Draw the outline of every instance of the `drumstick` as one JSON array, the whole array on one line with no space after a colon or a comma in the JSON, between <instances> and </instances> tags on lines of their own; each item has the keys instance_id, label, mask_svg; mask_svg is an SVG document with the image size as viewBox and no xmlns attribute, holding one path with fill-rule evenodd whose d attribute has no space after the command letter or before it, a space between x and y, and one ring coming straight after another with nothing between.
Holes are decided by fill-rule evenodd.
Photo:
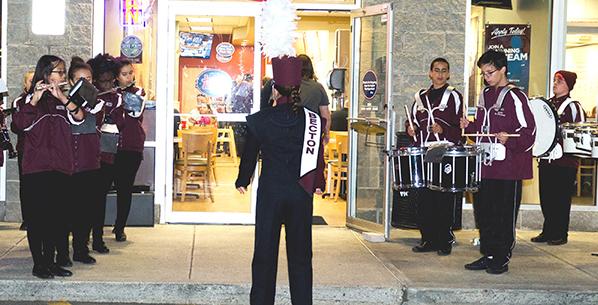
<instances>
[{"instance_id":1,"label":"drumstick","mask_svg":"<svg viewBox=\"0 0 598 305\"><path fill-rule=\"evenodd\" d=\"M410 128L413 130L414 134L413 136L412 136L415 142L417 142L417 139L415 135L415 128L414 130L413 125L410 114L408 110L408 106L406 105L404 105L404 107L407 117Z\"/></svg>"},{"instance_id":2,"label":"drumstick","mask_svg":"<svg viewBox=\"0 0 598 305\"><path fill-rule=\"evenodd\" d=\"M463 109L463 117L465 120L469 120L467 118L467 109L468 109L466 104L465 101L462 101ZM465 128L462 128L462 135L460 136L464 137L465 135Z\"/></svg>"},{"instance_id":3,"label":"drumstick","mask_svg":"<svg viewBox=\"0 0 598 305\"><path fill-rule=\"evenodd\" d=\"M430 110L429 115L431 119L432 125L436 124L435 121L433 114L433 110ZM439 133L434 132L435 137L437 141L440 141L438 134Z\"/></svg>"},{"instance_id":4,"label":"drumstick","mask_svg":"<svg viewBox=\"0 0 598 305\"><path fill-rule=\"evenodd\" d=\"M474 133L470 134L463 134L463 136L480 137L494 137L498 136L496 134L482 133ZM503 136L510 137L520 137L520 134L506 134Z\"/></svg>"}]
</instances>

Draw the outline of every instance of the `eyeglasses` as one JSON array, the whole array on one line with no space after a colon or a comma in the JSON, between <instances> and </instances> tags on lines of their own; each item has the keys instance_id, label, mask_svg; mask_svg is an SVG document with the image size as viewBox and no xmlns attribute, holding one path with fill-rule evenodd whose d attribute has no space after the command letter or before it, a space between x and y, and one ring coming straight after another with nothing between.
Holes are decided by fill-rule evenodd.
<instances>
[{"instance_id":1,"label":"eyeglasses","mask_svg":"<svg viewBox=\"0 0 598 305\"><path fill-rule=\"evenodd\" d=\"M494 71L486 72L481 72L480 75L486 77L490 77L497 71L499 70L492 70Z\"/></svg>"},{"instance_id":2,"label":"eyeglasses","mask_svg":"<svg viewBox=\"0 0 598 305\"><path fill-rule=\"evenodd\" d=\"M50 72L52 73L56 73L60 75L60 76L64 76L66 73L66 71L64 70L54 70Z\"/></svg>"}]
</instances>

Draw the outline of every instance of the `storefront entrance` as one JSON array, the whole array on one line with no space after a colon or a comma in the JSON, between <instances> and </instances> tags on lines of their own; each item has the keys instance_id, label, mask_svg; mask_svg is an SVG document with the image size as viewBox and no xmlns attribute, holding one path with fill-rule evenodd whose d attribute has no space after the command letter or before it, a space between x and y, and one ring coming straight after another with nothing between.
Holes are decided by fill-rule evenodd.
<instances>
[{"instance_id":1,"label":"storefront entrance","mask_svg":"<svg viewBox=\"0 0 598 305\"><path fill-rule=\"evenodd\" d=\"M169 8L169 38L168 71L169 95L171 106L168 112L171 120L166 159L172 161L166 169L172 179L167 180L166 193L165 221L173 223L181 222L202 223L235 223L246 224L253 223L257 182L256 178L245 195L237 193L234 186L245 136L245 116L259 109L259 93L261 86L261 55L254 51L255 35L260 26L258 18L259 6L255 3L237 3L233 5L225 3L203 2L180 3L172 2Z\"/></svg>"},{"instance_id":2,"label":"storefront entrance","mask_svg":"<svg viewBox=\"0 0 598 305\"><path fill-rule=\"evenodd\" d=\"M394 121L391 90L392 86L392 68L390 51L392 44L392 4L383 4L353 11L352 15L353 37L354 44L352 54L354 70L352 76L352 103L350 109L350 121L353 127L350 133L350 149L348 225L363 230L384 232L388 239L390 227L391 182L389 162L384 151L391 150L394 131Z\"/></svg>"},{"instance_id":3,"label":"storefront entrance","mask_svg":"<svg viewBox=\"0 0 598 305\"><path fill-rule=\"evenodd\" d=\"M193 1L189 2L170 2L168 9L168 54L168 94L166 142L165 189L162 221L171 223L250 224L254 222L257 184L258 179L254 179L248 193L241 195L234 189L246 133L245 116L260 109L260 93L263 78L271 75L271 69L267 60L261 56L256 42L260 33L260 20L261 4L254 2L237 3ZM296 54L307 54L312 60L318 81L327 88L331 110L342 110L341 95L348 95L346 90L331 90L326 84L331 67L340 68L350 71L350 15L347 11L311 10L300 10L296 11L301 18L298 23ZM329 187L326 198L316 197L314 201L314 223L342 226L346 223L346 195L348 188L344 180L339 179L335 184L341 184L339 188ZM337 157L333 140L326 151L332 151L329 160ZM334 133L347 135L347 131Z\"/></svg>"}]
</instances>

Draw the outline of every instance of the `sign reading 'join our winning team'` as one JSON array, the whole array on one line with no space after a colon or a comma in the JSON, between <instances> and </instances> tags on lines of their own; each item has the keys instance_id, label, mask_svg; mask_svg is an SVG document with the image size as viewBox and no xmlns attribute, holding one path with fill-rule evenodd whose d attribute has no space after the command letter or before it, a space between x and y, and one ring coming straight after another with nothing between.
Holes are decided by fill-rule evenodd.
<instances>
[{"instance_id":1,"label":"sign reading 'join our winning team'","mask_svg":"<svg viewBox=\"0 0 598 305\"><path fill-rule=\"evenodd\" d=\"M526 24L522 25L494 24L487 24L485 28L485 50L493 50L502 51L507 55L508 80L515 85L521 88L524 92L528 93L529 83L530 61L531 26Z\"/></svg>"}]
</instances>

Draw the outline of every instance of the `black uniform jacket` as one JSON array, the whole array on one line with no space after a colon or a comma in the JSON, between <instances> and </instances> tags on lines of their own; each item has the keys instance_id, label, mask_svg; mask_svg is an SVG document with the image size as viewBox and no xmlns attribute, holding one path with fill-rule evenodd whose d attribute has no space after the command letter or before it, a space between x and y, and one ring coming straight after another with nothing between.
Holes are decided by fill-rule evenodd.
<instances>
[{"instance_id":1,"label":"black uniform jacket","mask_svg":"<svg viewBox=\"0 0 598 305\"><path fill-rule=\"evenodd\" d=\"M261 151L262 164L259 187L275 184L281 187L295 183L298 183L301 164L301 160L305 127L305 116L302 107L298 107L297 112L293 111L291 105L283 104L275 107L264 109L254 114L247 116L248 131L245 146L241 160L238 177L235 183L236 187L247 187L254 172L259 152ZM308 192L311 196L316 188L324 189L325 184L323 174L323 161L321 147L318 167L315 171L315 179L313 188Z\"/></svg>"}]
</instances>

